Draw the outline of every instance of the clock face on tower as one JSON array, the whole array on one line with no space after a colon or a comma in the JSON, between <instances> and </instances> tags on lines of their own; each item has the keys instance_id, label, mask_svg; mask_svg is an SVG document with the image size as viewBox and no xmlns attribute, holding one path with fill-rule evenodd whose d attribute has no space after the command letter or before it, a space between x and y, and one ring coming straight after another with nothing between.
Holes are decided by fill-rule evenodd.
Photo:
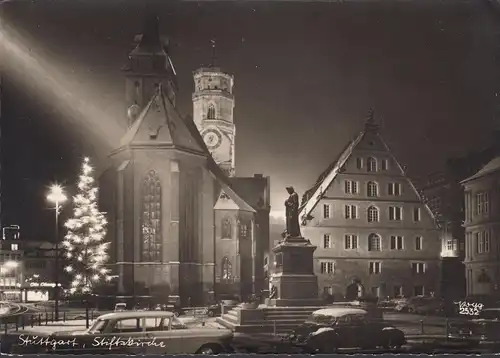
<instances>
[{"instance_id":1,"label":"clock face on tower","mask_svg":"<svg viewBox=\"0 0 500 358\"><path fill-rule=\"evenodd\" d=\"M209 129L204 132L203 133L203 138L206 145L208 149L214 149L218 148L221 144L222 140L222 136L220 132L217 130L213 129Z\"/></svg>"}]
</instances>

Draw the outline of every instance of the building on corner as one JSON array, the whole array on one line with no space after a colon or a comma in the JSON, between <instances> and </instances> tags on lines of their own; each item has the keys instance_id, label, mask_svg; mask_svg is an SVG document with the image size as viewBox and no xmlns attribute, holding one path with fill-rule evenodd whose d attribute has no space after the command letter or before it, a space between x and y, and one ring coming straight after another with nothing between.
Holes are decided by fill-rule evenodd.
<instances>
[{"instance_id":1,"label":"building on corner","mask_svg":"<svg viewBox=\"0 0 500 358\"><path fill-rule=\"evenodd\" d=\"M365 291L378 297L426 295L437 292L439 288L440 238L435 218L380 135L380 129L370 111L364 130L346 146L339 156L320 176L314 186L304 194L300 214L303 235L318 247L314 253L315 265L321 292L332 294L336 297L344 297L347 286L355 280L359 280Z\"/></svg>"}]
</instances>

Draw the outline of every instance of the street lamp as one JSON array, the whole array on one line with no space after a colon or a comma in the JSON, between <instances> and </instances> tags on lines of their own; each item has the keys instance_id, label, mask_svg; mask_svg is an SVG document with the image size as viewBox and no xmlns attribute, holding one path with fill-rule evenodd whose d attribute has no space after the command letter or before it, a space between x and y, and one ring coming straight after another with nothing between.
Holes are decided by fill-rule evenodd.
<instances>
[{"instance_id":1,"label":"street lamp","mask_svg":"<svg viewBox=\"0 0 500 358\"><path fill-rule=\"evenodd\" d=\"M55 320L58 321L59 317L59 216L61 208L61 204L65 202L68 199L64 193L63 188L59 185L55 184L50 187L50 190L47 196L47 200L55 204L55 264L55 301Z\"/></svg>"}]
</instances>

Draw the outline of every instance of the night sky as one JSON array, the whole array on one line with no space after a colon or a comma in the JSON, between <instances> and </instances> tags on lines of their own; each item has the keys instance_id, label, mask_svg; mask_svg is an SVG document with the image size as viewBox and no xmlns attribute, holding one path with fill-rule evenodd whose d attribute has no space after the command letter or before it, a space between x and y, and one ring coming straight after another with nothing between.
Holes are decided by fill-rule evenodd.
<instances>
[{"instance_id":1,"label":"night sky","mask_svg":"<svg viewBox=\"0 0 500 358\"><path fill-rule=\"evenodd\" d=\"M286 185L294 185L301 195L311 185L351 138L360 131L369 108L373 107L378 121L382 124L384 137L398 159L414 177L439 169L447 159L483 147L495 125L500 77L499 47L500 21L482 1L436 0L402 1L288 2L185 2L161 1L156 5L163 33L172 39L171 55L177 71L180 89L178 106L182 115L191 114L192 71L209 62L211 56L210 39L217 38L217 65L235 76L236 167L239 177L261 173L271 176L273 211L281 211ZM71 187L75 183L82 156L90 155L102 170L107 166L106 156L123 133L125 124L124 77L120 71L134 45L134 35L141 33L144 1L50 1L16 1L3 4L4 23L19 33L32 61L51 64L57 77L70 85L65 96L55 97L50 93L54 86L43 86L46 77L21 65L13 52L3 48L6 60L2 126L3 224L20 224L24 238L47 239L52 234L53 214L45 200L46 188L55 180ZM75 97L80 106L95 108L94 116L74 115Z\"/></svg>"}]
</instances>

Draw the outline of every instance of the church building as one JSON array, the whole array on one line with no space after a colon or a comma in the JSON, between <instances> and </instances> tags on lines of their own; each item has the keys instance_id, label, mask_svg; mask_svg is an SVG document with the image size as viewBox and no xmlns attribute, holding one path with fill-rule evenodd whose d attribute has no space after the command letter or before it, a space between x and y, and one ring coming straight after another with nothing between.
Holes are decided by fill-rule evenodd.
<instances>
[{"instance_id":1,"label":"church building","mask_svg":"<svg viewBox=\"0 0 500 358\"><path fill-rule=\"evenodd\" d=\"M194 71L193 118L182 118L176 107L178 92L175 68L169 55L167 42L160 36L158 18L152 15L145 23L143 34L136 37L137 45L130 54L128 66L124 68L128 122L128 129L118 148L110 154L111 166L102 177L101 201L108 214L112 267L118 277L117 287L118 295L133 301L145 299L159 303L176 299L184 306L202 304L210 300L238 297L245 298L266 288L265 258L269 250L270 179L260 175L248 178L235 178L235 126L233 120L234 96L232 92L233 77L212 66Z\"/></svg>"},{"instance_id":2,"label":"church building","mask_svg":"<svg viewBox=\"0 0 500 358\"><path fill-rule=\"evenodd\" d=\"M438 292L440 279L440 257L441 247L440 234L433 215L380 135L380 130L371 111L364 130L348 143L337 159L320 175L314 186L304 194L300 214L302 235L318 247L314 253L315 267L321 292L340 298L345 296L347 287L356 281L361 287L361 291L379 297L387 297L426 295Z\"/></svg>"}]
</instances>

